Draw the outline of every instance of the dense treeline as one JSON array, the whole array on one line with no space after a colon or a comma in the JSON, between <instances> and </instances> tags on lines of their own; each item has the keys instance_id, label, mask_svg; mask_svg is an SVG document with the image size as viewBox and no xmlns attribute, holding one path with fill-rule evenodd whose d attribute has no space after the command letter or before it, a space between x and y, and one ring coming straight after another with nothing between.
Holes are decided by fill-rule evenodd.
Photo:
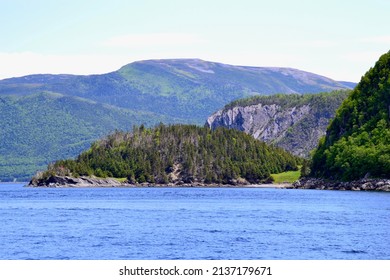
<instances>
[{"instance_id":1,"label":"dense treeline","mask_svg":"<svg viewBox=\"0 0 390 280\"><path fill-rule=\"evenodd\" d=\"M390 128L389 124L390 104L390 51L381 57L374 67L367 72L355 89L343 103L338 110L334 119L328 128L326 138L322 139L313 157L313 162L311 168L311 175L319 177L348 180L357 179L367 176L372 177L390 177Z\"/></svg>"},{"instance_id":2,"label":"dense treeline","mask_svg":"<svg viewBox=\"0 0 390 280\"><path fill-rule=\"evenodd\" d=\"M241 99L236 100L226 105L223 110L227 110L239 106L243 107L248 106L260 104L265 105L270 105L277 104L282 108L299 107L305 105L310 105L317 114L328 113L333 111L335 105L338 107L347 96L350 92L350 90L334 90L336 91L318 93L314 94L277 94L265 96L258 95Z\"/></svg>"},{"instance_id":3,"label":"dense treeline","mask_svg":"<svg viewBox=\"0 0 390 280\"><path fill-rule=\"evenodd\" d=\"M208 128L191 125L174 125L166 126L161 124L152 129L148 129L144 127L134 127L132 132L122 132L118 131L94 143L89 150L82 153L74 160L61 160L49 165L48 169L42 176L47 178L52 175L67 175L76 176L83 175L105 177L127 178L130 183L142 183L146 182L162 184L179 182L188 183L220 183L225 184L243 179L251 183L258 183L268 179L271 173L278 173L290 170L296 170L300 159L279 148L269 146L240 131L226 129L222 128L212 131Z\"/></svg>"}]
</instances>

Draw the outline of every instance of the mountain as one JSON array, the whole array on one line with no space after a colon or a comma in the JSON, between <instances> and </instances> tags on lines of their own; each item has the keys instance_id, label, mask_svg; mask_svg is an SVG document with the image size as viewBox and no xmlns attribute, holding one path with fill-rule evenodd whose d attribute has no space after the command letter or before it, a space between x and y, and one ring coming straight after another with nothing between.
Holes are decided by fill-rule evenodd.
<instances>
[{"instance_id":1,"label":"mountain","mask_svg":"<svg viewBox=\"0 0 390 280\"><path fill-rule=\"evenodd\" d=\"M334 116L337 109L341 104L343 100L347 97L348 91L334 91L329 93L298 95L294 94L288 95L256 96L238 100L227 105L222 109L211 115L207 120L206 125L213 129L220 127L224 127L243 131L251 135L255 138L283 148L295 155L308 158L311 151L317 147L319 139L323 136L330 121Z\"/></svg>"},{"instance_id":2,"label":"mountain","mask_svg":"<svg viewBox=\"0 0 390 280\"><path fill-rule=\"evenodd\" d=\"M148 112L134 111L119 108L76 97L53 93L45 92L23 96L0 96L1 127L0 138L0 181L12 181L15 177L19 180L27 180L38 170L46 168L47 164L55 159L65 157L72 157L89 147L91 143L109 132L119 128L124 129L131 129L133 125L145 124L151 126L163 121L172 121L166 117Z\"/></svg>"},{"instance_id":3,"label":"mountain","mask_svg":"<svg viewBox=\"0 0 390 280\"><path fill-rule=\"evenodd\" d=\"M74 160L60 160L49 166L47 171L40 173L31 181L30 185L46 185L52 181L54 176L70 176L74 177L87 176L126 178L129 183L136 184L142 183L159 184L236 184L259 183L269 179L271 173L278 173L290 170L297 170L297 164L300 160L282 149L269 146L240 131L225 129L221 128L213 131L207 128L193 125L174 125L166 126L161 124L150 130L142 126L133 129L132 133L116 132L94 143L89 150L82 153Z\"/></svg>"},{"instance_id":4,"label":"mountain","mask_svg":"<svg viewBox=\"0 0 390 280\"><path fill-rule=\"evenodd\" d=\"M175 59L171 60L150 60L131 63L114 72L101 75L82 76L78 75L55 75L43 74L0 80L0 139L2 144L0 148L0 180L25 179L54 159L75 156L95 140L115 129L127 130L135 124L143 123L148 126L161 122L172 123L203 124L208 116L229 102L241 98L260 94L329 91L334 89L347 88L351 86L318 75L294 69L235 66L193 59Z\"/></svg>"},{"instance_id":5,"label":"mountain","mask_svg":"<svg viewBox=\"0 0 390 280\"><path fill-rule=\"evenodd\" d=\"M0 94L13 94L24 95L34 93L38 91L50 91L66 95L80 97L128 109L147 111L164 115L170 118L178 118L187 119L189 123L202 124L210 114L233 100L254 95L267 95L275 93L315 93L350 88L351 86L311 73L289 68L255 67L235 66L196 59L173 59L169 60L150 60L131 63L114 72L101 75L80 76L70 75L34 75L0 81Z\"/></svg>"},{"instance_id":6,"label":"mountain","mask_svg":"<svg viewBox=\"0 0 390 280\"><path fill-rule=\"evenodd\" d=\"M351 89L354 89L356 87L357 83L345 81L340 81L338 82L345 86Z\"/></svg>"},{"instance_id":7,"label":"mountain","mask_svg":"<svg viewBox=\"0 0 390 280\"><path fill-rule=\"evenodd\" d=\"M353 180L360 179L364 177L383 178L390 178L390 61L390 51L381 56L374 66L364 75L359 83L337 111L336 115L326 132L326 137L322 139L314 155L311 170L311 176L340 180Z\"/></svg>"}]
</instances>

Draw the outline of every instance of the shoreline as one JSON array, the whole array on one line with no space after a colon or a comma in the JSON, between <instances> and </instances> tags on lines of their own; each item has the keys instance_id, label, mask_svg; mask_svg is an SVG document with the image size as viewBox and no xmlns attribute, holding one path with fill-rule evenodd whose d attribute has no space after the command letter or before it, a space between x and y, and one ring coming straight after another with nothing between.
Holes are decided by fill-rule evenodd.
<instances>
[{"instance_id":1,"label":"shoreline","mask_svg":"<svg viewBox=\"0 0 390 280\"><path fill-rule=\"evenodd\" d=\"M245 188L274 189L293 189L290 184L275 184L241 185L217 184L219 185L198 185L194 184L186 185L188 184L182 185L172 185L162 184L140 185L123 184L119 185L61 185L39 186L33 186L29 184L26 184L22 187L33 188L131 188L135 189L140 188L138 189L147 188L232 188L230 189L239 188Z\"/></svg>"},{"instance_id":2,"label":"shoreline","mask_svg":"<svg viewBox=\"0 0 390 280\"><path fill-rule=\"evenodd\" d=\"M316 178L301 178L292 184L292 189L303 189L326 190L351 191L369 191L386 192L390 192L390 179L363 179L352 181L347 182L339 181L334 181Z\"/></svg>"},{"instance_id":3,"label":"shoreline","mask_svg":"<svg viewBox=\"0 0 390 280\"><path fill-rule=\"evenodd\" d=\"M126 182L121 182L114 178L104 178L88 177L82 176L77 178L65 176L53 176L45 180L32 180L23 187L36 188L276 188L281 189L292 188L292 184L286 183L274 184L270 183L258 184L243 183L229 184L214 184L216 183L209 184L196 182L190 183L182 183L184 182L162 184L152 183L148 183L134 184Z\"/></svg>"},{"instance_id":4,"label":"shoreline","mask_svg":"<svg viewBox=\"0 0 390 280\"><path fill-rule=\"evenodd\" d=\"M236 182L229 184L217 184L213 183L209 184L199 182L185 183L182 180L174 183L161 184L155 183L136 183L122 182L114 178L102 178L82 176L77 178L66 176L53 176L46 179L41 179L39 180L33 179L23 187L35 188L39 187L40 188L263 188L286 189L301 189L324 190L355 191L371 191L390 192L390 179L362 179L350 182L334 181L315 178L302 178L291 184L289 183L280 183L276 184L272 183L252 184L244 181Z\"/></svg>"}]
</instances>

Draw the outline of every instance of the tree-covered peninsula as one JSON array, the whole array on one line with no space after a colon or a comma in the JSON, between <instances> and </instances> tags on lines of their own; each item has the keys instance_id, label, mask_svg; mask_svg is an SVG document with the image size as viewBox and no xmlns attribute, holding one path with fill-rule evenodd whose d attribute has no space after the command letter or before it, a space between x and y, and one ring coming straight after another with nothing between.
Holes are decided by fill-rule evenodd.
<instances>
[{"instance_id":1,"label":"tree-covered peninsula","mask_svg":"<svg viewBox=\"0 0 390 280\"><path fill-rule=\"evenodd\" d=\"M300 162L300 158L294 156L282 149L268 145L243 132L221 128L214 130L193 125L167 125L160 124L154 128L134 127L132 132L125 132L117 131L92 144L90 149L82 153L75 159L59 160L49 165L47 170L36 175L29 184L34 185L45 185L52 178L58 176L69 176L75 178L82 176L124 178L128 184L197 184L254 184L269 181L271 173L278 173L291 170L297 170L297 166Z\"/></svg>"}]
</instances>

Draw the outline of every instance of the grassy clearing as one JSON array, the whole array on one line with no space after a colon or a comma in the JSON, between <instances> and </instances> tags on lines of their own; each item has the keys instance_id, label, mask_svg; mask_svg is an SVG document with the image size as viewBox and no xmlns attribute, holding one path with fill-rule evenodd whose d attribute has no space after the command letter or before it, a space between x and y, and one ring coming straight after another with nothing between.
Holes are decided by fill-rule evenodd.
<instances>
[{"instance_id":1,"label":"grassy clearing","mask_svg":"<svg viewBox=\"0 0 390 280\"><path fill-rule=\"evenodd\" d=\"M125 182L127 179L128 178L115 178L115 180L119 181L121 183Z\"/></svg>"},{"instance_id":2,"label":"grassy clearing","mask_svg":"<svg viewBox=\"0 0 390 280\"><path fill-rule=\"evenodd\" d=\"M274 183L291 183L299 179L301 174L300 170L296 171L289 171L277 174L271 174L271 176L274 180Z\"/></svg>"}]
</instances>

